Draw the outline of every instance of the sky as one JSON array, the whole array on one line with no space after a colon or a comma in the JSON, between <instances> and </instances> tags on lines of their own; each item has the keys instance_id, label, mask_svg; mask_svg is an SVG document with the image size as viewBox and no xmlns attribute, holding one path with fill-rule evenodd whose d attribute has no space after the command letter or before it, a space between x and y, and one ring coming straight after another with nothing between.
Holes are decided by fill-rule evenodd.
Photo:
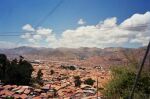
<instances>
[{"instance_id":1,"label":"sky","mask_svg":"<svg viewBox=\"0 0 150 99\"><path fill-rule=\"evenodd\" d=\"M21 46L44 47L48 47L52 48L63 47L73 48L86 47L97 47L101 48L110 47L124 47L135 48L147 45L150 39L150 0L0 0L0 48L9 48Z\"/></svg>"}]
</instances>

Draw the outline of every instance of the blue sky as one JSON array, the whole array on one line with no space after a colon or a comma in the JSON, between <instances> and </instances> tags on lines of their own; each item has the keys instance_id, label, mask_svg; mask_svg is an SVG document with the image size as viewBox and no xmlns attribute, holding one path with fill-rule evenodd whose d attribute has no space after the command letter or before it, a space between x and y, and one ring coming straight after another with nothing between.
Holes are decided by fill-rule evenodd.
<instances>
[{"instance_id":1,"label":"blue sky","mask_svg":"<svg viewBox=\"0 0 150 99\"><path fill-rule=\"evenodd\" d=\"M83 19L86 23L85 25L89 26L98 24L101 21L103 21L108 18L115 17L117 18L117 24L121 23L125 20L129 18L136 13L143 14L150 10L150 1L148 0L64 0L64 2L56 9L54 13L47 18L40 26L46 28L52 28L55 33L56 38L60 37L64 31L68 30L69 29L75 29L81 26L80 25L76 23L81 19ZM23 31L22 28L24 25L29 24L33 27L41 21L45 16L50 11L61 1L59 0L0 0L0 34L5 34L2 32L14 32ZM0 41L4 41L16 42L23 38L17 37L0 37ZM13 33L15 34L22 35L22 33ZM137 45L139 44L134 44Z\"/></svg>"}]
</instances>

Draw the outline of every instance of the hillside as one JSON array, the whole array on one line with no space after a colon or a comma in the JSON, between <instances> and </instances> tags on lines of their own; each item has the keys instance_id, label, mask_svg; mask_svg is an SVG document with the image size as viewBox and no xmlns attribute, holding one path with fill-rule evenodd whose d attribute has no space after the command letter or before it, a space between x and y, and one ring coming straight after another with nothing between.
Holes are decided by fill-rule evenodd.
<instances>
[{"instance_id":1,"label":"hillside","mask_svg":"<svg viewBox=\"0 0 150 99\"><path fill-rule=\"evenodd\" d=\"M0 53L4 53L5 54L11 59L12 59L21 55L25 57L26 59L31 60L48 60L67 61L71 61L76 64L88 66L95 66L99 65L107 67L109 66L116 65L128 65L132 61L134 60L140 62L144 54L146 48L145 47L139 48L106 48L102 49L98 48L87 48L87 47L75 49L71 48L58 48L54 49L50 48L36 48L24 46L22 47L21 47L10 49L0 49ZM147 63L148 65L148 61L147 59Z\"/></svg>"}]
</instances>

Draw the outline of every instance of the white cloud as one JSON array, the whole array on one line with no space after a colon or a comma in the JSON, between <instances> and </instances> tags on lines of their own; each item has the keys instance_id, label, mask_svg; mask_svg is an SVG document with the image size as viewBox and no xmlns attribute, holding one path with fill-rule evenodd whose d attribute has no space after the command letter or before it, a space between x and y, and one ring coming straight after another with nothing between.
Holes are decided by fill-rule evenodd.
<instances>
[{"instance_id":1,"label":"white cloud","mask_svg":"<svg viewBox=\"0 0 150 99\"><path fill-rule=\"evenodd\" d=\"M36 33L43 36L47 36L51 34L52 33L52 29L39 27L36 31Z\"/></svg>"},{"instance_id":2,"label":"white cloud","mask_svg":"<svg viewBox=\"0 0 150 99\"><path fill-rule=\"evenodd\" d=\"M137 44L142 46L147 45L150 39L150 12L146 12L145 14L135 14L133 15L129 18L125 20L120 24L117 24L117 19L116 17L108 18L103 21L102 20L99 24L93 25L80 26L73 30L68 29L62 32L61 36L58 38L56 38L56 36L52 29L50 28L46 28L40 27L42 28L35 29L34 33L31 34L33 35L25 34L21 36L23 36L22 38L26 39L31 42L44 42L47 44L46 47L67 47L71 48L86 47L98 47L102 48L107 47L123 47L127 44L133 46L131 45Z\"/></svg>"},{"instance_id":3,"label":"white cloud","mask_svg":"<svg viewBox=\"0 0 150 99\"><path fill-rule=\"evenodd\" d=\"M116 27L117 23L117 18L115 17L111 17L113 18L108 18L103 21L100 22L97 26L100 28L111 28Z\"/></svg>"},{"instance_id":4,"label":"white cloud","mask_svg":"<svg viewBox=\"0 0 150 99\"><path fill-rule=\"evenodd\" d=\"M27 24L23 26L22 29L28 31L34 31L34 28L29 24Z\"/></svg>"},{"instance_id":5,"label":"white cloud","mask_svg":"<svg viewBox=\"0 0 150 99\"><path fill-rule=\"evenodd\" d=\"M34 31L29 30L31 29L26 29L26 33L20 36L21 38L25 39L29 42L35 44L33 45L39 46L36 44L40 44L41 41L46 41L46 42L50 41L49 38L51 37L55 38L54 34L52 33L52 29L48 28L37 27L39 28L35 29L33 28ZM33 27L29 24L26 24L31 27ZM26 25L24 26L23 27L23 28L27 26Z\"/></svg>"},{"instance_id":6,"label":"white cloud","mask_svg":"<svg viewBox=\"0 0 150 99\"><path fill-rule=\"evenodd\" d=\"M78 23L79 25L83 25L87 23L82 19L79 19Z\"/></svg>"},{"instance_id":7,"label":"white cloud","mask_svg":"<svg viewBox=\"0 0 150 99\"><path fill-rule=\"evenodd\" d=\"M120 26L125 29L128 29L134 31L132 30L137 31L143 31L149 27L150 27L150 12L146 12L145 14L135 14L129 18L122 22Z\"/></svg>"},{"instance_id":8,"label":"white cloud","mask_svg":"<svg viewBox=\"0 0 150 99\"><path fill-rule=\"evenodd\" d=\"M41 40L42 39L41 35L35 34L37 35L33 35L33 39L37 40Z\"/></svg>"},{"instance_id":9,"label":"white cloud","mask_svg":"<svg viewBox=\"0 0 150 99\"><path fill-rule=\"evenodd\" d=\"M26 33L20 36L22 37L20 38L29 39L31 38L31 33Z\"/></svg>"},{"instance_id":10,"label":"white cloud","mask_svg":"<svg viewBox=\"0 0 150 99\"><path fill-rule=\"evenodd\" d=\"M36 43L34 39L30 38L30 39L27 40L32 43Z\"/></svg>"}]
</instances>

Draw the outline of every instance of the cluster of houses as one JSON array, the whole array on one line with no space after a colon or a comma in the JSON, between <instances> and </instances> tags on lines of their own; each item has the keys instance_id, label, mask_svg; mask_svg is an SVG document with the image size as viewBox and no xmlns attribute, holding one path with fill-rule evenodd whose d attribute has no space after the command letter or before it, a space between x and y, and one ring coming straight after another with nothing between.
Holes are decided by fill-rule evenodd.
<instances>
[{"instance_id":1,"label":"cluster of houses","mask_svg":"<svg viewBox=\"0 0 150 99\"><path fill-rule=\"evenodd\" d=\"M96 89L91 87L91 86L86 85L82 85L81 88L75 88L71 86L69 85L71 84L66 85L62 87L58 87L57 85L51 86L52 85L48 84L40 88L34 88L30 86L25 86L9 85L0 85L0 99L8 98L12 97L10 98L21 99L55 99L53 98L58 99L80 99L84 98L89 99L94 99L95 96L95 99L96 99ZM53 87L55 86L56 88L57 89L53 88Z\"/></svg>"},{"instance_id":2,"label":"cluster of houses","mask_svg":"<svg viewBox=\"0 0 150 99\"><path fill-rule=\"evenodd\" d=\"M50 85L46 85L42 87L37 89L38 88L34 88L30 86L25 86L9 85L0 85L0 99L2 98L2 99L11 97L17 99L37 99L50 98L54 97L55 93L55 90L50 87Z\"/></svg>"},{"instance_id":3,"label":"cluster of houses","mask_svg":"<svg viewBox=\"0 0 150 99\"><path fill-rule=\"evenodd\" d=\"M102 95L99 91L99 93L97 93L97 88L99 87L103 87L102 84L106 82L107 82L110 77L110 75L102 69L103 68L99 66L87 68L88 67L82 67L74 64L62 63L57 61L52 63L38 63L41 61L34 61L32 64L34 68L33 77L36 77L37 73L38 70L42 68L44 85L39 87L24 86L10 85L6 85L0 84L0 99L3 98L1 99L8 97L13 97L16 99L59 99L97 99L97 96L102 97ZM74 76L80 76L81 80L83 81L88 78L91 78L96 81L94 84L95 85L89 85L82 83L80 87L75 87L74 82ZM54 72L52 75L49 71L54 70ZM99 77L99 81L98 83L97 81L97 77ZM101 69L101 73L100 71Z\"/></svg>"}]
</instances>

